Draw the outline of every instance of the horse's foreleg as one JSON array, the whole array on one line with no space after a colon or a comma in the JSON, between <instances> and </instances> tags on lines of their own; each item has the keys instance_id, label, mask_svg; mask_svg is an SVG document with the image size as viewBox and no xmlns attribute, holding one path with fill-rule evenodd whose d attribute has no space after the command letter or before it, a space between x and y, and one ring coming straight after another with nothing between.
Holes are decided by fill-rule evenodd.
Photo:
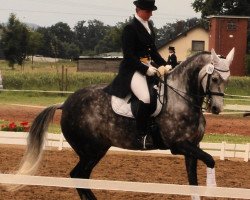
<instances>
[{"instance_id":1,"label":"horse's foreleg","mask_svg":"<svg viewBox=\"0 0 250 200\"><path fill-rule=\"evenodd\" d=\"M196 158L185 155L185 160L186 168L188 179L190 185L198 185L197 172L197 160ZM191 198L193 200L200 200L200 196L198 195L192 195Z\"/></svg>"},{"instance_id":2,"label":"horse's foreleg","mask_svg":"<svg viewBox=\"0 0 250 200\"><path fill-rule=\"evenodd\" d=\"M212 156L209 154L205 152L197 146L189 142L185 141L185 142L178 143L172 146L171 151L174 154L180 154L185 156L190 157L194 159L198 159L204 162L207 166L207 185L210 186L216 186L215 176L215 172L214 165L215 167L215 162ZM191 181L195 181L195 178L194 180ZM192 171L191 175L193 173ZM194 168L193 166L192 168Z\"/></svg>"},{"instance_id":3,"label":"horse's foreleg","mask_svg":"<svg viewBox=\"0 0 250 200\"><path fill-rule=\"evenodd\" d=\"M192 185L198 185L197 172L197 159L192 157L188 156L185 155L185 159L186 169L188 177L189 184Z\"/></svg>"},{"instance_id":4,"label":"horse's foreleg","mask_svg":"<svg viewBox=\"0 0 250 200\"><path fill-rule=\"evenodd\" d=\"M215 164L215 162L212 156L209 154L205 152L197 146L187 141L183 141L185 142L180 142L173 145L172 146L170 149L173 154L180 154L186 156L192 157L198 159L202 161L210 168L214 168Z\"/></svg>"}]
</instances>

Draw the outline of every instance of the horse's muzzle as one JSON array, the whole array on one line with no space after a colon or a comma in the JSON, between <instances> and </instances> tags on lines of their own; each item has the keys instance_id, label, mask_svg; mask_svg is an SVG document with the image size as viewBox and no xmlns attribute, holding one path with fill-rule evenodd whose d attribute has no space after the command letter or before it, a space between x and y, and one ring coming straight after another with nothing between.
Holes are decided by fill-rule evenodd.
<instances>
[{"instance_id":1,"label":"horse's muzzle","mask_svg":"<svg viewBox=\"0 0 250 200\"><path fill-rule=\"evenodd\" d=\"M222 111L216 106L212 106L211 109L211 113L214 114L218 114Z\"/></svg>"}]
</instances>

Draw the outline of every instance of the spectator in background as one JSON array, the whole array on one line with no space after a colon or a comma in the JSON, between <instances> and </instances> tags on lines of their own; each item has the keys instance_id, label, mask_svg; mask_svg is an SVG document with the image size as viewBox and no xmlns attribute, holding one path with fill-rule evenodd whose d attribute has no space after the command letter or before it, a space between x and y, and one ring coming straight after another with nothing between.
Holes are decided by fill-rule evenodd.
<instances>
[{"instance_id":1,"label":"spectator in background","mask_svg":"<svg viewBox=\"0 0 250 200\"><path fill-rule=\"evenodd\" d=\"M172 68L175 68L176 65L178 65L177 60L177 58L175 54L175 47L171 47L170 45L169 50L169 54L167 62L167 64L172 66Z\"/></svg>"}]
</instances>

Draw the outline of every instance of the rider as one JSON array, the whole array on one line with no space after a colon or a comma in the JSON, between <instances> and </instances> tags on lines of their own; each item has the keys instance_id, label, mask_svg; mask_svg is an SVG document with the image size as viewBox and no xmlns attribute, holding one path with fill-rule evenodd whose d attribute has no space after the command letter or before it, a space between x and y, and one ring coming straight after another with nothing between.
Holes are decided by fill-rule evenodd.
<instances>
[{"instance_id":1,"label":"rider","mask_svg":"<svg viewBox=\"0 0 250 200\"><path fill-rule=\"evenodd\" d=\"M132 92L139 100L139 103L135 117L137 126L137 137L138 145L145 149L152 147L152 138L148 137L146 130L147 128L147 123L150 116L149 110L150 106L150 96L146 76L153 76L156 74L158 66L167 65L167 63L159 54L155 45L155 35L152 24L149 21L153 11L157 10L155 4L155 0L136 0L134 3L136 10L135 16L131 23L125 26L122 35L122 39L123 59L120 65L119 72L118 74L110 85L104 89L107 92L120 98L124 98ZM152 66L152 60L156 65Z\"/></svg>"}]
</instances>

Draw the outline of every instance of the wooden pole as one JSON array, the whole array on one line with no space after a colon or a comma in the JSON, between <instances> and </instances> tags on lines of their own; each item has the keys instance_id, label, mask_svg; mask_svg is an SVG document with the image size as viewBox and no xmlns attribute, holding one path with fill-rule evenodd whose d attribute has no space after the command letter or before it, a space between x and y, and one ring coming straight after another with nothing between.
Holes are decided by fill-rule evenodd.
<instances>
[{"instance_id":1,"label":"wooden pole","mask_svg":"<svg viewBox=\"0 0 250 200\"><path fill-rule=\"evenodd\" d=\"M65 74L65 91L68 91L68 69L66 66L66 68L65 71L66 69Z\"/></svg>"},{"instance_id":2,"label":"wooden pole","mask_svg":"<svg viewBox=\"0 0 250 200\"><path fill-rule=\"evenodd\" d=\"M61 91L65 90L64 89L64 65L62 65L62 70L61 83Z\"/></svg>"}]
</instances>

